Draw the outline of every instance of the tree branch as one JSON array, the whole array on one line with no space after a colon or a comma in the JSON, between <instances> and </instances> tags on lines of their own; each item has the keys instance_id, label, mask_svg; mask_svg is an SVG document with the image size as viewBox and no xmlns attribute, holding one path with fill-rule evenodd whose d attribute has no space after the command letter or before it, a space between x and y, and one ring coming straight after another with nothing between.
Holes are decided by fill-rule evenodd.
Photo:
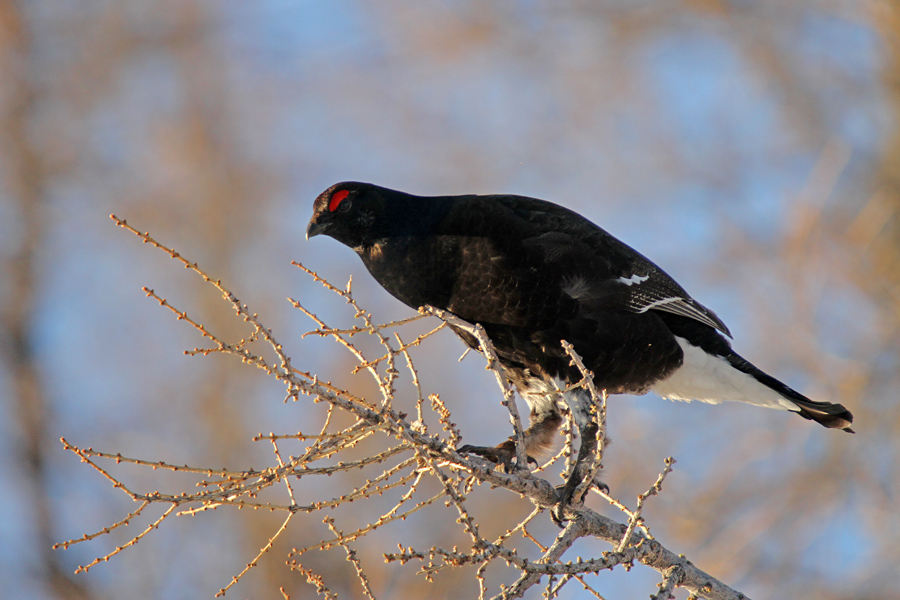
<instances>
[{"instance_id":1,"label":"tree branch","mask_svg":"<svg viewBox=\"0 0 900 600\"><path fill-rule=\"evenodd\" d=\"M347 289L339 289L297 262L297 266L347 303L363 327L332 327L295 301L291 301L317 324L313 334L331 337L352 353L358 363L354 370L367 370L377 382L382 401L373 402L292 367L290 357L261 319L220 282L192 262L117 218L116 223L192 270L216 288L244 322L250 323L251 333L239 342L230 344L149 289L146 294L195 329L211 346L192 354L220 353L237 357L242 363L256 366L286 386L287 398L297 401L304 395L327 407L319 434L259 434L254 440L272 443L273 464L266 469L224 470L135 459L63 443L72 452L141 506L99 532L56 545L63 548L108 534L145 517L144 510L149 504L167 504L167 510L128 542L78 570L84 571L135 545L170 516L184 516L216 508L245 508L287 512L280 526L246 566L219 594L224 594L269 552L297 513L314 513L392 495L395 503L388 511L373 505L365 511L349 511L355 515L381 515L348 527L338 526L339 513L330 513L325 521L334 536L290 552L288 564L326 597L336 597L322 578L298 562L304 553L342 547L367 597L375 598L374 581L355 547L373 530L415 517L420 510L441 500L452 509L471 547L446 549L434 546L425 551L401 547L401 553L384 555L387 561L425 561L422 572L427 578L439 569L477 564L476 577L482 599L487 590L484 570L498 559L518 574L510 588L500 586L495 598L519 598L545 577L563 579L547 594L555 595L565 583L587 574L638 563L658 571L663 578L655 599L669 598L676 587L684 587L695 596L715 600L745 600L745 596L704 572L645 533L641 511L645 498L659 493L673 462L670 458L656 482L640 497L634 513L612 498L628 517L627 524L617 522L586 507L575 509L565 527L547 547L526 531L526 524L559 501L556 488L544 477L545 469L558 464L563 452L533 473L527 469L522 425L514 400L514 390L504 376L495 350L481 325L467 323L451 313L431 307L422 310L443 320L441 325L407 343L395 332L396 347L381 329L404 326L416 318L378 325ZM445 404L432 393L430 407L423 401L427 395L412 363L411 352L443 327L444 323L475 338L497 380L515 432L518 470L504 472L482 458L459 454L455 448L460 435ZM511 492L535 505L533 513L491 543L481 535L482 523L467 503L477 481ZM141 491L123 482L113 468L123 462L167 474L179 473L198 478L201 490ZM366 480L334 497L319 497L299 506L294 497L303 481L337 473L366 473ZM416 418L412 421L394 406L395 387L400 380L394 361L399 354L409 364L416 401ZM598 466L605 437L605 393L594 389L592 377L571 345L563 346L583 376L582 385L591 393L601 424L594 467ZM565 554L579 538L592 537L608 542L612 549L587 560L564 561ZM381 354L371 359L350 339L358 333L377 337ZM377 439L383 444L379 451L350 454L363 440ZM275 352L275 361L251 350L254 339L265 343ZM510 544L517 535L536 544L539 554ZM279 446L291 443L308 443L297 455L286 455ZM338 427L332 415L342 412L352 417L352 424ZM262 499L259 495L279 491L285 498L280 502ZM439 422L440 433L429 432L428 420ZM318 486L308 486L301 498L318 491Z\"/></svg>"}]
</instances>

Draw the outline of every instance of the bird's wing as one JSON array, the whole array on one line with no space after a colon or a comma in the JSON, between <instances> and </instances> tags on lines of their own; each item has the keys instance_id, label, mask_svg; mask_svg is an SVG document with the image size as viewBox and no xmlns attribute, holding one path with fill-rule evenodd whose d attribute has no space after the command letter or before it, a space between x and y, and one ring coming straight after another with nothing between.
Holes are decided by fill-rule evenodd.
<instances>
[{"instance_id":1,"label":"bird's wing","mask_svg":"<svg viewBox=\"0 0 900 600\"><path fill-rule=\"evenodd\" d=\"M694 319L731 336L727 327L715 313L695 300L670 276L644 256L578 214L553 204L540 202L532 206L518 201L515 205L520 216L535 225L539 233L522 241L526 248L539 249L548 268L558 270L562 278L563 290L578 301L587 304L599 302L605 306L619 308L633 312L662 311Z\"/></svg>"},{"instance_id":2,"label":"bird's wing","mask_svg":"<svg viewBox=\"0 0 900 600\"><path fill-rule=\"evenodd\" d=\"M715 313L690 297L670 276L651 264L651 268L636 268L630 276L623 274L611 283L628 287L624 293L623 302L628 309L638 313L643 313L649 310L658 310L694 319L716 329L731 337L730 332L727 327Z\"/></svg>"}]
</instances>

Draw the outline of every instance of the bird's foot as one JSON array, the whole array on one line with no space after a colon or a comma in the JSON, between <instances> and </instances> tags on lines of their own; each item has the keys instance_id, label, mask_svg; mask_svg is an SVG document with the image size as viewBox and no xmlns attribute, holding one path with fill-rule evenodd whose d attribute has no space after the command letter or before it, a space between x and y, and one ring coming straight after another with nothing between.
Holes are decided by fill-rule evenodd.
<instances>
[{"instance_id":1,"label":"bird's foot","mask_svg":"<svg viewBox=\"0 0 900 600\"><path fill-rule=\"evenodd\" d=\"M516 463L516 451L514 442L508 440L496 446L491 447L483 446L476 446L468 444L462 446L456 450L462 454L475 454L502 466L505 472L510 473L514 471L513 467ZM537 461L530 456L527 456L527 463L537 465Z\"/></svg>"},{"instance_id":2,"label":"bird's foot","mask_svg":"<svg viewBox=\"0 0 900 600\"><path fill-rule=\"evenodd\" d=\"M609 494L609 487L595 476L591 485L586 487L582 494L577 499L575 496L578 488L583 480L583 475L580 469L576 467L566 482L566 483L556 487L557 493L557 504L551 509L550 514L551 518L556 525L562 528L568 519L566 514L572 510L580 507L584 501L584 497L591 487L595 487L605 493Z\"/></svg>"}]
</instances>

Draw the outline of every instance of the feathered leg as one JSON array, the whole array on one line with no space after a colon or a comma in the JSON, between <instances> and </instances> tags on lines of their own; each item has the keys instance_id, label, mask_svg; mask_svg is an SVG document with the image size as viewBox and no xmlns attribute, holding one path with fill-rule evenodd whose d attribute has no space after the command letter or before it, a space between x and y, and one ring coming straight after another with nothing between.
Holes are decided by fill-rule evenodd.
<instances>
[{"instance_id":1,"label":"feathered leg","mask_svg":"<svg viewBox=\"0 0 900 600\"><path fill-rule=\"evenodd\" d=\"M551 517L556 524L561 526L565 520L564 515L566 508L571 505L577 505L583 503L583 495L579 498L574 497L577 489L589 474L591 459L597 450L597 435L599 427L596 413L591 411L592 400L589 393L579 388L563 394L572 413L579 431L580 443L578 455L565 484L557 488L558 492L559 502L551 511ZM603 483L595 479L592 484L608 491L608 487ZM584 488L586 493L590 486Z\"/></svg>"},{"instance_id":2,"label":"feathered leg","mask_svg":"<svg viewBox=\"0 0 900 600\"><path fill-rule=\"evenodd\" d=\"M557 432L563 420L556 402L539 404L532 404L529 427L523 432L525 445L525 450L529 463L535 463L546 455L553 447ZM460 447L457 452L475 454L502 465L508 471L516 456L514 436L494 447L466 445ZM541 410L535 410L539 405Z\"/></svg>"}]
</instances>

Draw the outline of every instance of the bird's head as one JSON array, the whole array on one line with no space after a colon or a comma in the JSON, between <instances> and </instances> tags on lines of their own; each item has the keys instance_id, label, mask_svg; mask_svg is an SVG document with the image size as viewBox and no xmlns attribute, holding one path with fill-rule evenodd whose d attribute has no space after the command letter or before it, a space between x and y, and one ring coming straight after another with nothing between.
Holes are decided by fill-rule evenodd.
<instances>
[{"instance_id":1,"label":"bird's head","mask_svg":"<svg viewBox=\"0 0 900 600\"><path fill-rule=\"evenodd\" d=\"M321 234L325 234L354 249L360 248L371 242L372 232L378 230L378 222L385 213L385 199L382 193L384 189L368 183L352 182L342 182L332 186L318 196L314 202L313 215L309 223L306 234L308 239Z\"/></svg>"}]
</instances>

